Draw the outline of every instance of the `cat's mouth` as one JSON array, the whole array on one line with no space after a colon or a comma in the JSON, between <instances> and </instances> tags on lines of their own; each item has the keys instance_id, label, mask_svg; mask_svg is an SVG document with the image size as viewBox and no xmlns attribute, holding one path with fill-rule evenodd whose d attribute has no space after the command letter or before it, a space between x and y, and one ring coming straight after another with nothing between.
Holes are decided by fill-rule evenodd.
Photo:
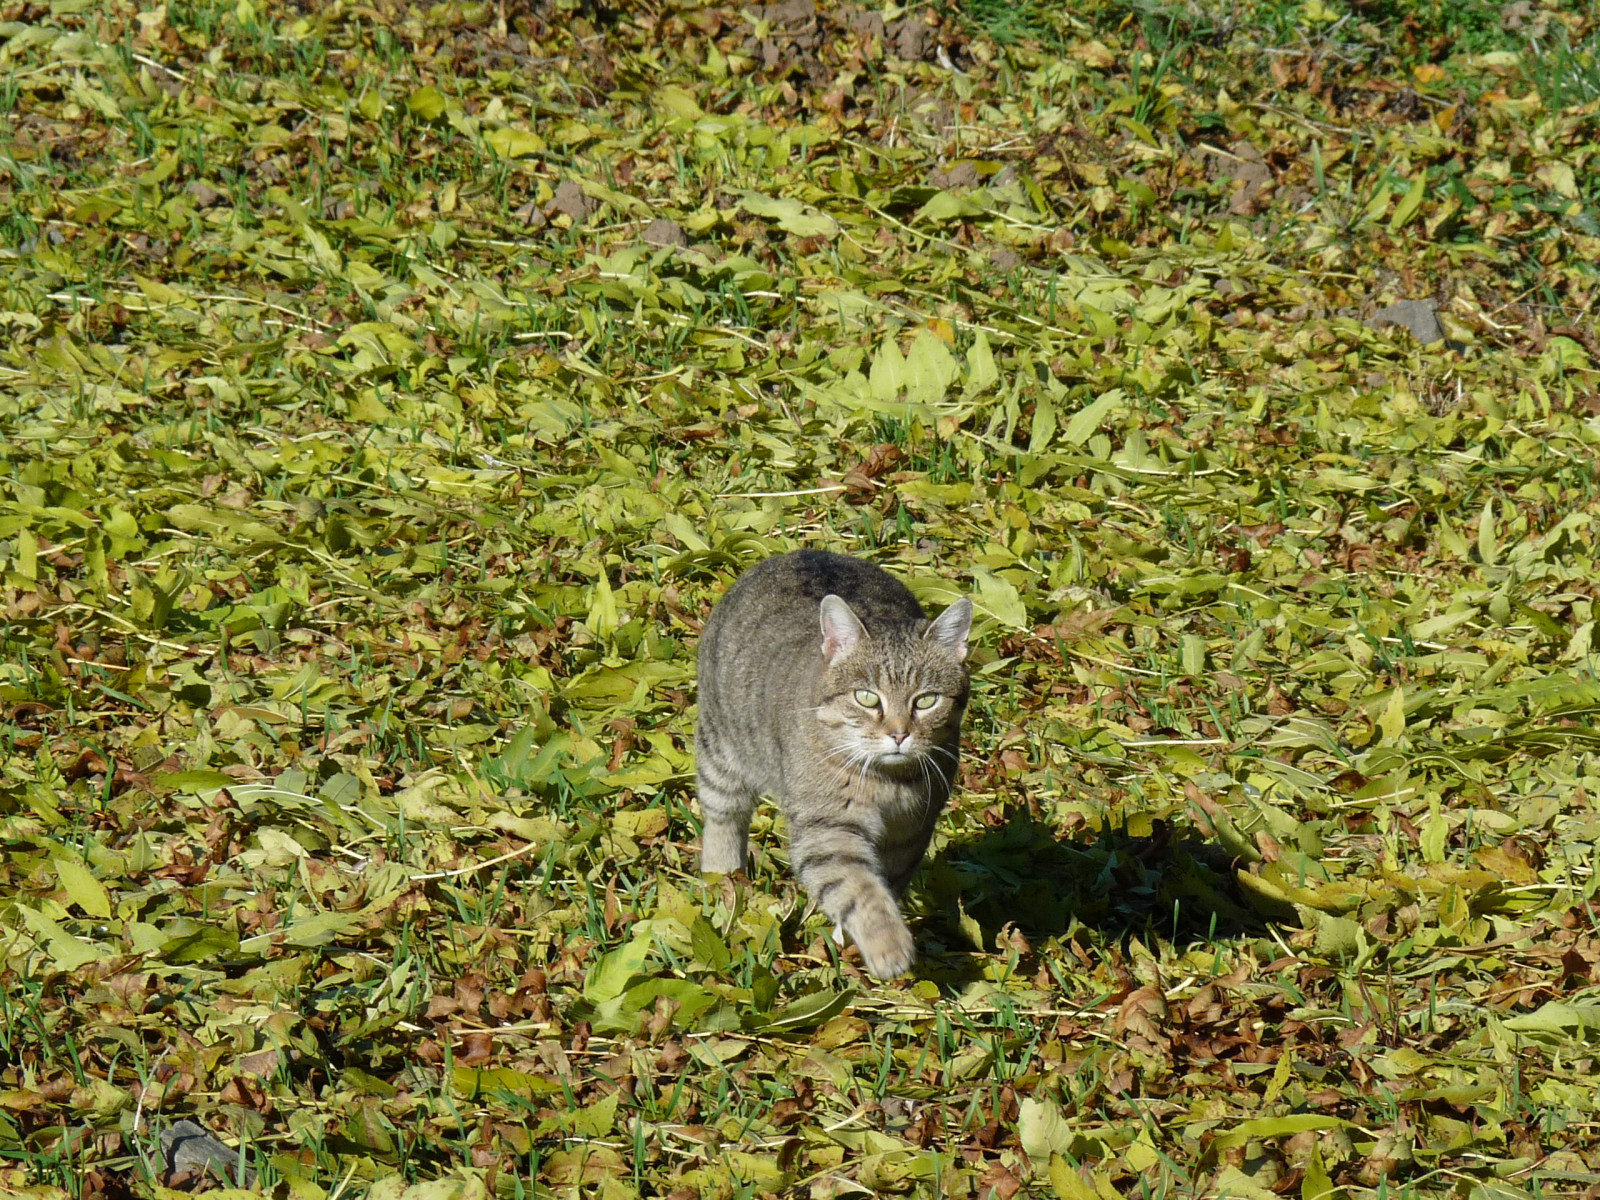
<instances>
[{"instance_id":1,"label":"cat's mouth","mask_svg":"<svg viewBox=\"0 0 1600 1200\"><path fill-rule=\"evenodd\" d=\"M893 767L907 765L913 762L921 756L919 752L906 748L882 751L878 753L874 760L876 765Z\"/></svg>"}]
</instances>

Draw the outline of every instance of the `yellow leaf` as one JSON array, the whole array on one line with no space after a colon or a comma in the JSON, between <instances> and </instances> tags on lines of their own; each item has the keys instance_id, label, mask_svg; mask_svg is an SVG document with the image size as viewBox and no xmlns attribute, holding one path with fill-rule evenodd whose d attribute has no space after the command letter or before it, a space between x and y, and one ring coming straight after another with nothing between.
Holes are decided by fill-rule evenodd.
<instances>
[{"instance_id":1,"label":"yellow leaf","mask_svg":"<svg viewBox=\"0 0 1600 1200\"><path fill-rule=\"evenodd\" d=\"M1068 1163L1064 1157L1059 1154L1052 1154L1049 1163L1049 1174L1052 1188L1059 1200L1097 1200L1097 1193Z\"/></svg>"},{"instance_id":2,"label":"yellow leaf","mask_svg":"<svg viewBox=\"0 0 1600 1200\"><path fill-rule=\"evenodd\" d=\"M1077 43L1071 47L1069 53L1075 58L1089 66L1102 69L1109 68L1117 62L1115 56L1105 44L1097 40Z\"/></svg>"},{"instance_id":3,"label":"yellow leaf","mask_svg":"<svg viewBox=\"0 0 1600 1200\"><path fill-rule=\"evenodd\" d=\"M1301 1188L1301 1200L1336 1200L1341 1194L1341 1190L1335 1188L1323 1162L1319 1146L1313 1143L1310 1160L1306 1167Z\"/></svg>"},{"instance_id":4,"label":"yellow leaf","mask_svg":"<svg viewBox=\"0 0 1600 1200\"><path fill-rule=\"evenodd\" d=\"M658 808L650 808L636 811L625 811L616 813L613 819L614 828L621 834L635 839L658 836L666 830L669 824L670 818L666 810Z\"/></svg>"},{"instance_id":5,"label":"yellow leaf","mask_svg":"<svg viewBox=\"0 0 1600 1200\"><path fill-rule=\"evenodd\" d=\"M486 144L499 156L505 158L519 158L542 153L547 147L543 139L531 131L508 128L500 128L492 131L485 138Z\"/></svg>"},{"instance_id":6,"label":"yellow leaf","mask_svg":"<svg viewBox=\"0 0 1600 1200\"><path fill-rule=\"evenodd\" d=\"M433 121L444 115L447 106L445 98L436 87L428 85L412 93L408 99L407 106L412 114L424 120Z\"/></svg>"},{"instance_id":7,"label":"yellow leaf","mask_svg":"<svg viewBox=\"0 0 1600 1200\"><path fill-rule=\"evenodd\" d=\"M981 927L976 919L966 912L958 903L958 926L971 945L981 953L986 952L985 941Z\"/></svg>"},{"instance_id":8,"label":"yellow leaf","mask_svg":"<svg viewBox=\"0 0 1600 1200\"><path fill-rule=\"evenodd\" d=\"M24 526L17 530L15 538L15 569L21 577L31 583L36 582L38 577L38 569L37 565L38 547L37 537L30 527Z\"/></svg>"},{"instance_id":9,"label":"yellow leaf","mask_svg":"<svg viewBox=\"0 0 1600 1200\"><path fill-rule=\"evenodd\" d=\"M1443 863L1446 859L1446 852L1449 828L1448 823L1441 812L1439 802L1435 799L1430 802L1430 814L1420 830L1419 846L1425 862L1434 864Z\"/></svg>"},{"instance_id":10,"label":"yellow leaf","mask_svg":"<svg viewBox=\"0 0 1600 1200\"><path fill-rule=\"evenodd\" d=\"M1276 1101L1291 1077L1293 1056L1286 1046L1282 1051L1263 1097L1261 1107L1264 1109Z\"/></svg>"},{"instance_id":11,"label":"yellow leaf","mask_svg":"<svg viewBox=\"0 0 1600 1200\"><path fill-rule=\"evenodd\" d=\"M1396 208L1389 222L1390 233L1396 232L1414 218L1419 210L1426 191L1426 171L1419 170L1409 189Z\"/></svg>"},{"instance_id":12,"label":"yellow leaf","mask_svg":"<svg viewBox=\"0 0 1600 1200\"><path fill-rule=\"evenodd\" d=\"M592 634L598 638L608 637L618 627L618 613L615 597L606 574L603 569L597 578L592 602L586 622Z\"/></svg>"},{"instance_id":13,"label":"yellow leaf","mask_svg":"<svg viewBox=\"0 0 1600 1200\"><path fill-rule=\"evenodd\" d=\"M1562 162L1551 162L1540 165L1533 174L1537 180L1565 199L1577 199L1580 194L1573 169L1569 164Z\"/></svg>"},{"instance_id":14,"label":"yellow leaf","mask_svg":"<svg viewBox=\"0 0 1600 1200\"><path fill-rule=\"evenodd\" d=\"M1126 1164L1136 1172L1142 1173L1156 1167L1161 1161L1161 1155L1147 1139L1147 1136L1142 1134L1140 1138L1129 1144L1123 1151L1123 1158Z\"/></svg>"},{"instance_id":15,"label":"yellow leaf","mask_svg":"<svg viewBox=\"0 0 1600 1200\"><path fill-rule=\"evenodd\" d=\"M155 279L135 274L133 278L140 289L148 299L157 304L182 304L189 298L181 291Z\"/></svg>"}]
</instances>

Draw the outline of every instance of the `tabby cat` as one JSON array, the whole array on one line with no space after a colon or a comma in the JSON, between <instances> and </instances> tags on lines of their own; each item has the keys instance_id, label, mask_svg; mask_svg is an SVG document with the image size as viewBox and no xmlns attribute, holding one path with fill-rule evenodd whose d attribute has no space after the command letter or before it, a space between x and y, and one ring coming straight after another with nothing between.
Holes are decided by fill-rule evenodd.
<instances>
[{"instance_id":1,"label":"tabby cat","mask_svg":"<svg viewBox=\"0 0 1600 1200\"><path fill-rule=\"evenodd\" d=\"M828 552L801 551L763 561L742 576L715 607L703 630L698 663L697 784L704 822L701 869L725 873L745 867L751 818L758 795L774 795L790 827L792 869L822 909L859 947L866 970L879 979L901 975L914 962L914 942L896 901L921 861L956 775L961 724L970 691L965 658L973 608L961 598L931 622L905 586L872 563Z\"/></svg>"}]
</instances>

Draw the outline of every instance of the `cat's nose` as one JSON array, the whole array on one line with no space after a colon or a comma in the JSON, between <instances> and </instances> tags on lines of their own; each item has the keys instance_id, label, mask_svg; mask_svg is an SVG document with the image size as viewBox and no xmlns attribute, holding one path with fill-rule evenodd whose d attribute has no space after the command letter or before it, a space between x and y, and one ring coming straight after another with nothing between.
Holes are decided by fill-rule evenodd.
<instances>
[{"instance_id":1,"label":"cat's nose","mask_svg":"<svg viewBox=\"0 0 1600 1200\"><path fill-rule=\"evenodd\" d=\"M891 731L890 735L893 739L897 747L902 746L905 742L911 736L909 731L903 732L895 732Z\"/></svg>"}]
</instances>

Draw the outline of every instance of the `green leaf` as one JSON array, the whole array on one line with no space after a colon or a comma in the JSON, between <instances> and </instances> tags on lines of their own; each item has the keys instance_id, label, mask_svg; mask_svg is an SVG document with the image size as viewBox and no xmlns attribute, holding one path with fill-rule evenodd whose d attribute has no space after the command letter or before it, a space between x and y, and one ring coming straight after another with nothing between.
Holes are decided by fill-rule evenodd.
<instances>
[{"instance_id":1,"label":"green leaf","mask_svg":"<svg viewBox=\"0 0 1600 1200\"><path fill-rule=\"evenodd\" d=\"M1350 1128L1352 1123L1344 1119L1326 1114L1306 1113L1246 1120L1220 1136L1213 1143L1218 1150L1227 1150L1246 1145L1250 1141L1285 1137L1307 1131Z\"/></svg>"},{"instance_id":2,"label":"green leaf","mask_svg":"<svg viewBox=\"0 0 1600 1200\"><path fill-rule=\"evenodd\" d=\"M155 787L168 791L174 791L202 795L236 784L236 780L220 771L208 770L191 770L157 774L152 781Z\"/></svg>"},{"instance_id":3,"label":"green leaf","mask_svg":"<svg viewBox=\"0 0 1600 1200\"><path fill-rule=\"evenodd\" d=\"M609 1095L585 1107L572 1112L570 1118L571 1129L578 1136L597 1139L609 1137L614 1127L620 1092L612 1091Z\"/></svg>"},{"instance_id":4,"label":"green leaf","mask_svg":"<svg viewBox=\"0 0 1600 1200\"><path fill-rule=\"evenodd\" d=\"M1425 863L1443 863L1446 859L1446 852L1449 824L1442 812L1438 800L1430 800L1430 811L1420 830L1419 847Z\"/></svg>"},{"instance_id":5,"label":"green leaf","mask_svg":"<svg viewBox=\"0 0 1600 1200\"><path fill-rule=\"evenodd\" d=\"M429 85L412 92L407 101L407 108L415 116L426 121L435 121L443 116L447 107L445 98L436 87Z\"/></svg>"},{"instance_id":6,"label":"green leaf","mask_svg":"<svg viewBox=\"0 0 1600 1200\"><path fill-rule=\"evenodd\" d=\"M961 907L958 900L958 912L957 923L960 930L974 950L980 953L984 953L988 950L981 924Z\"/></svg>"},{"instance_id":7,"label":"green leaf","mask_svg":"<svg viewBox=\"0 0 1600 1200\"><path fill-rule=\"evenodd\" d=\"M1114 388L1104 393L1072 416L1061 433L1062 440L1073 446L1081 446L1122 403L1124 395L1123 390Z\"/></svg>"},{"instance_id":8,"label":"green leaf","mask_svg":"<svg viewBox=\"0 0 1600 1200\"><path fill-rule=\"evenodd\" d=\"M984 568L976 567L972 572L977 591L972 598L976 609L981 613L992 617L1006 627L1014 629L1031 629L1023 602L1016 585Z\"/></svg>"},{"instance_id":9,"label":"green leaf","mask_svg":"<svg viewBox=\"0 0 1600 1200\"><path fill-rule=\"evenodd\" d=\"M1481 561L1488 565L1497 564L1499 555L1496 538L1496 526L1494 510L1494 503L1491 499L1485 502L1478 521L1477 546Z\"/></svg>"},{"instance_id":10,"label":"green leaf","mask_svg":"<svg viewBox=\"0 0 1600 1200\"><path fill-rule=\"evenodd\" d=\"M236 931L205 925L191 927L165 940L159 950L160 957L169 963L182 964L210 962L222 957L233 957L241 952L241 943ZM264 944L246 953L265 954L270 934L250 941Z\"/></svg>"},{"instance_id":11,"label":"green leaf","mask_svg":"<svg viewBox=\"0 0 1600 1200\"><path fill-rule=\"evenodd\" d=\"M1600 1004L1559 1001L1547 1001L1533 1012L1504 1018L1501 1023L1507 1030L1528 1035L1546 1035L1577 1036L1586 1040L1600 1037Z\"/></svg>"},{"instance_id":12,"label":"green leaf","mask_svg":"<svg viewBox=\"0 0 1600 1200\"><path fill-rule=\"evenodd\" d=\"M15 552L12 559L12 563L17 573L30 584L38 582L38 539L30 527L23 525L15 532Z\"/></svg>"},{"instance_id":13,"label":"green leaf","mask_svg":"<svg viewBox=\"0 0 1600 1200\"><path fill-rule=\"evenodd\" d=\"M706 115L690 91L676 85L668 85L656 89L651 95L656 106L670 116L693 121L699 120Z\"/></svg>"},{"instance_id":14,"label":"green leaf","mask_svg":"<svg viewBox=\"0 0 1600 1200\"><path fill-rule=\"evenodd\" d=\"M1028 448L1030 454L1041 454L1048 450L1057 428L1056 411L1052 398L1047 394L1038 398L1033 416Z\"/></svg>"},{"instance_id":15,"label":"green leaf","mask_svg":"<svg viewBox=\"0 0 1600 1200\"><path fill-rule=\"evenodd\" d=\"M362 916L361 912L341 912L335 911L315 914L286 925L268 934L258 935L240 944L241 949L249 953L264 953L268 945L298 948L310 948L325 945L338 939L359 924Z\"/></svg>"},{"instance_id":16,"label":"green leaf","mask_svg":"<svg viewBox=\"0 0 1600 1200\"><path fill-rule=\"evenodd\" d=\"M1318 956L1335 961L1352 961L1361 956L1368 946L1364 930L1359 921L1320 910L1316 912L1314 951Z\"/></svg>"},{"instance_id":17,"label":"green leaf","mask_svg":"<svg viewBox=\"0 0 1600 1200\"><path fill-rule=\"evenodd\" d=\"M18 903L11 908L29 928L41 944L52 963L60 970L69 972L109 956L110 952L71 934L54 921L27 905Z\"/></svg>"},{"instance_id":18,"label":"green leaf","mask_svg":"<svg viewBox=\"0 0 1600 1200\"><path fill-rule=\"evenodd\" d=\"M768 1019L757 1023L758 1030L770 1033L795 1031L820 1025L843 1012L854 998L856 992L847 989L841 992L822 990L802 996L782 1007Z\"/></svg>"},{"instance_id":19,"label":"green leaf","mask_svg":"<svg viewBox=\"0 0 1600 1200\"><path fill-rule=\"evenodd\" d=\"M451 1073L451 1087L458 1095L471 1100L501 1092L531 1100L561 1094L563 1089L559 1082L539 1076L510 1068L477 1069L456 1064Z\"/></svg>"},{"instance_id":20,"label":"green leaf","mask_svg":"<svg viewBox=\"0 0 1600 1200\"><path fill-rule=\"evenodd\" d=\"M1180 661L1182 670L1187 676L1198 677L1204 673L1208 647L1205 637L1194 634L1183 634L1180 640Z\"/></svg>"},{"instance_id":21,"label":"green leaf","mask_svg":"<svg viewBox=\"0 0 1600 1200\"><path fill-rule=\"evenodd\" d=\"M592 633L597 637L603 639L609 637L618 627L618 611L613 591L606 573L602 571L597 577L594 590L594 597L586 621Z\"/></svg>"},{"instance_id":22,"label":"green leaf","mask_svg":"<svg viewBox=\"0 0 1600 1200\"><path fill-rule=\"evenodd\" d=\"M1237 1167L1229 1165L1218 1174L1213 1184L1219 1197L1225 1197L1231 1200L1279 1200L1277 1193Z\"/></svg>"},{"instance_id":23,"label":"green leaf","mask_svg":"<svg viewBox=\"0 0 1600 1200\"><path fill-rule=\"evenodd\" d=\"M1395 209L1389 221L1389 232L1394 233L1411 221L1417 214L1420 209L1426 189L1426 169L1419 169L1418 173Z\"/></svg>"},{"instance_id":24,"label":"green leaf","mask_svg":"<svg viewBox=\"0 0 1600 1200\"><path fill-rule=\"evenodd\" d=\"M909 382L905 360L893 338L889 337L881 342L871 364L869 380L873 398L886 403L900 399Z\"/></svg>"},{"instance_id":25,"label":"green leaf","mask_svg":"<svg viewBox=\"0 0 1600 1200\"><path fill-rule=\"evenodd\" d=\"M906 395L909 402L932 405L941 401L959 373L959 366L944 341L924 328L914 338L904 361Z\"/></svg>"},{"instance_id":26,"label":"green leaf","mask_svg":"<svg viewBox=\"0 0 1600 1200\"><path fill-rule=\"evenodd\" d=\"M112 908L109 896L105 888L85 864L75 859L59 856L53 862L59 881L69 897L86 915L101 919L109 919L112 915Z\"/></svg>"},{"instance_id":27,"label":"green leaf","mask_svg":"<svg viewBox=\"0 0 1600 1200\"><path fill-rule=\"evenodd\" d=\"M999 372L986 335L983 330L978 330L966 355L967 377L966 389L969 395L980 393L995 385L999 379Z\"/></svg>"},{"instance_id":28,"label":"green leaf","mask_svg":"<svg viewBox=\"0 0 1600 1200\"><path fill-rule=\"evenodd\" d=\"M731 960L731 954L727 946L709 922L702 915L694 920L690 930L693 953L696 962L713 971L720 971L727 967Z\"/></svg>"},{"instance_id":29,"label":"green leaf","mask_svg":"<svg viewBox=\"0 0 1600 1200\"><path fill-rule=\"evenodd\" d=\"M1390 698L1377 724L1387 742L1397 742L1404 732L1406 723L1404 687L1396 687L1391 691Z\"/></svg>"},{"instance_id":30,"label":"green leaf","mask_svg":"<svg viewBox=\"0 0 1600 1200\"><path fill-rule=\"evenodd\" d=\"M839 226L833 218L807 206L797 199L789 198L778 199L755 192L745 192L740 206L753 215L775 221L783 231L802 237L817 237L832 238L838 235Z\"/></svg>"},{"instance_id":31,"label":"green leaf","mask_svg":"<svg viewBox=\"0 0 1600 1200\"><path fill-rule=\"evenodd\" d=\"M635 939L601 957L591 965L585 976L584 998L594 1005L619 997L635 977L642 973L650 951L650 943L642 939Z\"/></svg>"},{"instance_id":32,"label":"green leaf","mask_svg":"<svg viewBox=\"0 0 1600 1200\"><path fill-rule=\"evenodd\" d=\"M642 1014L650 1013L658 1000L663 998L671 1002L673 1025L678 1028L691 1028L696 1020L716 1003L717 997L705 988L691 981L667 977L645 979L630 986L620 995L596 1005L592 1022L594 1029L603 1032L633 1032L638 1027Z\"/></svg>"},{"instance_id":33,"label":"green leaf","mask_svg":"<svg viewBox=\"0 0 1600 1200\"><path fill-rule=\"evenodd\" d=\"M929 199L917 212L915 220L933 223L944 223L955 220L981 216L986 212L983 205L970 196L947 191L940 191Z\"/></svg>"}]
</instances>

